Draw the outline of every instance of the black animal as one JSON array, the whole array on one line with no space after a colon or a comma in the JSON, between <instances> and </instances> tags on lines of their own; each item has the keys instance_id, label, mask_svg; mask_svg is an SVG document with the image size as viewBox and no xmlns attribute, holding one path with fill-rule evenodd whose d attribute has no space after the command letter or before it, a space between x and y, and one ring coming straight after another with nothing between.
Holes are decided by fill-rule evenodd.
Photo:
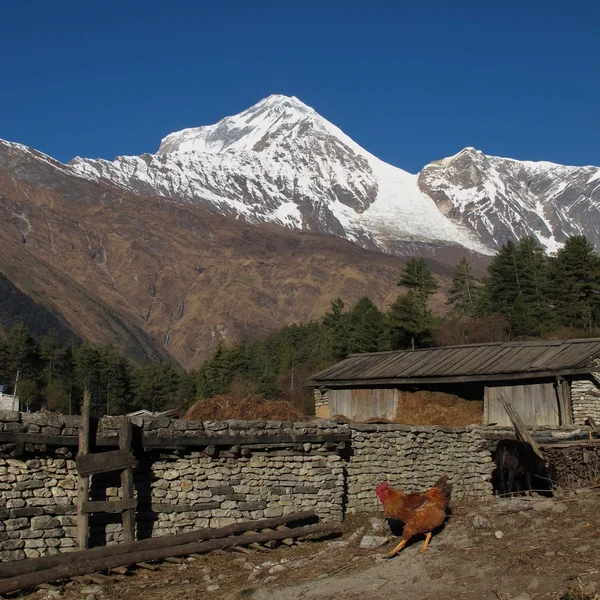
<instances>
[{"instance_id":1,"label":"black animal","mask_svg":"<svg viewBox=\"0 0 600 600\"><path fill-rule=\"evenodd\" d=\"M530 494L532 490L550 491L557 486L557 476L554 467L548 462L539 457L528 442L509 439L503 439L498 442L495 453L496 471L499 495L513 494L525 491Z\"/></svg>"}]
</instances>

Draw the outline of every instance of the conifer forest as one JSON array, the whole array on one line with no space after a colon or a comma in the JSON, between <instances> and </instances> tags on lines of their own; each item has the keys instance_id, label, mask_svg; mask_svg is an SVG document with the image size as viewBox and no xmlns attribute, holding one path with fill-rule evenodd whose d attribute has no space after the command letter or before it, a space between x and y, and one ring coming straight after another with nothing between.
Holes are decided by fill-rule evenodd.
<instances>
[{"instance_id":1,"label":"conifer forest","mask_svg":"<svg viewBox=\"0 0 600 600\"><path fill-rule=\"evenodd\" d=\"M312 391L305 387L307 377L350 354L445 345L545 338L568 338L597 336L600 323L600 258L584 236L573 236L551 257L533 237L507 243L491 260L484 278L476 278L466 257L455 265L443 315L430 310L430 299L440 286L423 259L413 258L398 275L398 297L385 313L366 296L350 307L338 298L320 320L287 326L257 341L244 340L234 345L219 344L210 359L196 371L185 371L175 364L131 361L110 343L97 348L70 335L59 321L41 323L35 303L31 303L26 323L0 319L0 383L13 391L18 374L17 393L25 410L42 409L77 414L84 389L90 389L95 415L120 414L143 408L153 411L186 407L196 400L222 394L259 394L268 399L287 399L308 413ZM9 295L0 300L0 318L4 310L2 305L16 300Z\"/></svg>"}]
</instances>

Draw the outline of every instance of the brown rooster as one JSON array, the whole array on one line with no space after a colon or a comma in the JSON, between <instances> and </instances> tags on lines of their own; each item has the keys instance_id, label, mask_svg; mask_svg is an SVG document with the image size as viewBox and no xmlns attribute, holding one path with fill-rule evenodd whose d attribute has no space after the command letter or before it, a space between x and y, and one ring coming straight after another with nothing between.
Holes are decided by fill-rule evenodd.
<instances>
[{"instance_id":1,"label":"brown rooster","mask_svg":"<svg viewBox=\"0 0 600 600\"><path fill-rule=\"evenodd\" d=\"M402 540L387 557L390 558L396 555L407 543L414 536L423 533L427 534L422 551L427 551L433 530L443 523L446 517L446 510L450 501L451 487L446 476L442 476L433 487L422 493L408 494L390 487L386 481L376 487L376 494L383 504L385 512L393 519L401 520L404 524Z\"/></svg>"}]
</instances>

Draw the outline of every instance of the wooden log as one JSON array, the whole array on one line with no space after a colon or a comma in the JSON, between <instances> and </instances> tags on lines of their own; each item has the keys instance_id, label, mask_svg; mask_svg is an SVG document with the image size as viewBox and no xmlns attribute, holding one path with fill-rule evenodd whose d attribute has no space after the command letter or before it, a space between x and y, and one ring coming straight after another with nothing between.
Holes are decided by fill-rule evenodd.
<instances>
[{"instance_id":1,"label":"wooden log","mask_svg":"<svg viewBox=\"0 0 600 600\"><path fill-rule=\"evenodd\" d=\"M137 567L148 570L155 571L159 569L158 565L153 565L143 561L135 563Z\"/></svg>"},{"instance_id":2,"label":"wooden log","mask_svg":"<svg viewBox=\"0 0 600 600\"><path fill-rule=\"evenodd\" d=\"M125 510L122 515L123 529L123 539L124 543L129 543L135 541L135 504L131 509ZM127 501L134 500L134 480L132 468L127 468L121 472L121 484L123 501ZM133 434L131 420L125 419L121 425L119 432L119 447L121 451L131 452Z\"/></svg>"},{"instance_id":3,"label":"wooden log","mask_svg":"<svg viewBox=\"0 0 600 600\"><path fill-rule=\"evenodd\" d=\"M231 436L197 436L157 437L147 433L142 436L142 443L145 449L163 449L178 448L185 449L193 447L221 446L230 447L241 446L243 456L245 447L249 445L259 448L283 446L300 443L309 443L319 444L327 442L333 442L350 441L350 433L321 434L250 436L241 435ZM70 447L78 447L78 436L61 436L43 435L35 433L7 432L0 431L0 443L16 443L21 444L30 443L38 445L44 444L49 446ZM118 437L100 436L96 438L94 448L118 446Z\"/></svg>"},{"instance_id":4,"label":"wooden log","mask_svg":"<svg viewBox=\"0 0 600 600\"><path fill-rule=\"evenodd\" d=\"M100 573L92 573L84 576L90 582L99 585L108 585L114 582L110 577Z\"/></svg>"},{"instance_id":5,"label":"wooden log","mask_svg":"<svg viewBox=\"0 0 600 600\"><path fill-rule=\"evenodd\" d=\"M247 545L249 546L248 547L254 550L256 550L260 552L266 553L270 552L270 549L260 545L261 544L255 543L251 543Z\"/></svg>"},{"instance_id":6,"label":"wooden log","mask_svg":"<svg viewBox=\"0 0 600 600\"><path fill-rule=\"evenodd\" d=\"M82 510L85 513L121 513L135 508L137 503L136 499L126 499L128 500L110 501L89 501L83 503Z\"/></svg>"},{"instance_id":7,"label":"wooden log","mask_svg":"<svg viewBox=\"0 0 600 600\"><path fill-rule=\"evenodd\" d=\"M287 537L304 537L316 534L335 533L339 532L339 526L332 524L317 524L283 532L276 531L256 534L237 539L231 537L198 542L172 547L168 547L103 558L84 559L79 562L72 562L54 568L0 580L0 594L5 594L35 586L41 584L75 576L132 564L139 564L154 560L161 560L170 556L184 556L192 554L233 547L241 543L262 543Z\"/></svg>"},{"instance_id":8,"label":"wooden log","mask_svg":"<svg viewBox=\"0 0 600 600\"><path fill-rule=\"evenodd\" d=\"M0 578L14 577L22 574L49 569L65 564L79 562L91 558L111 557L121 554L126 554L172 546L182 545L203 540L215 539L266 527L274 527L286 523L292 523L316 518L315 511L310 510L273 518L232 524L221 528L207 528L170 536L164 536L108 546L98 547L81 552L71 552L4 563L0 563Z\"/></svg>"},{"instance_id":9,"label":"wooden log","mask_svg":"<svg viewBox=\"0 0 600 600\"><path fill-rule=\"evenodd\" d=\"M77 518L77 545L79 550L84 550L88 548L89 530L89 514L83 510L84 504L89 501L89 476L85 475L78 475ZM90 414L91 403L89 390L86 388L84 392L82 410L79 427L78 446L78 457L80 458L89 454Z\"/></svg>"},{"instance_id":10,"label":"wooden log","mask_svg":"<svg viewBox=\"0 0 600 600\"><path fill-rule=\"evenodd\" d=\"M137 466L138 462L129 450L114 450L105 452L95 453L77 457L76 462L77 470L80 475L89 475L112 472Z\"/></svg>"}]
</instances>

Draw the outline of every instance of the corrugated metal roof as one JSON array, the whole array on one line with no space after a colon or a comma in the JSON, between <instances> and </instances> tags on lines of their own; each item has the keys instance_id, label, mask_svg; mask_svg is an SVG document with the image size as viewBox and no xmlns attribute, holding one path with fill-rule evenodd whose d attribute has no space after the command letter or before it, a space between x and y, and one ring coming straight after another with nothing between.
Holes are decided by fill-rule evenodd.
<instances>
[{"instance_id":1,"label":"corrugated metal roof","mask_svg":"<svg viewBox=\"0 0 600 600\"><path fill-rule=\"evenodd\" d=\"M456 346L351 355L346 359L313 376L310 380L311 384L318 385L341 381L359 381L405 379L425 380L430 378L445 379L502 375L565 373L571 371L598 370L598 364L594 362L600 357L600 338L558 341L512 342Z\"/></svg>"}]
</instances>

